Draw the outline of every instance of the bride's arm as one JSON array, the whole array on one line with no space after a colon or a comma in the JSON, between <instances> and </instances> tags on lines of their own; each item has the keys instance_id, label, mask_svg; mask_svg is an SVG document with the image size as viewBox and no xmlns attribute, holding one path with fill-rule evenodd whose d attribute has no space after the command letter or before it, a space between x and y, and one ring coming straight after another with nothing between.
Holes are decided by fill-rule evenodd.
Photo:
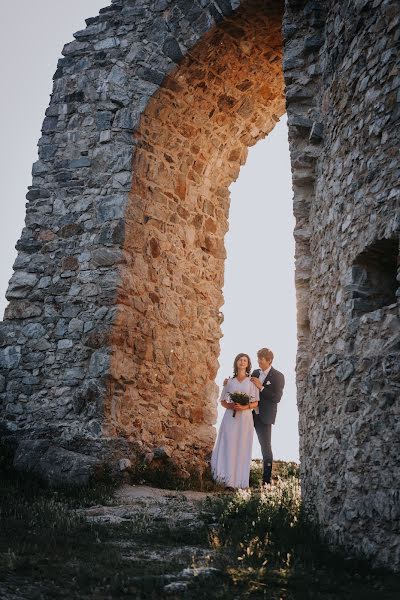
<instances>
[{"instance_id":1,"label":"bride's arm","mask_svg":"<svg viewBox=\"0 0 400 600\"><path fill-rule=\"evenodd\" d=\"M259 393L258 388L254 385L256 384L252 383L253 393L252 395L251 393L251 399L252 401L248 405L251 410L257 408L257 407L259 403Z\"/></svg>"},{"instance_id":2,"label":"bride's arm","mask_svg":"<svg viewBox=\"0 0 400 600\"><path fill-rule=\"evenodd\" d=\"M226 400L226 397L228 393L230 380L228 379L226 384L224 386L221 394L220 401L221 405L225 408L230 410L234 410L234 406L233 403Z\"/></svg>"}]
</instances>

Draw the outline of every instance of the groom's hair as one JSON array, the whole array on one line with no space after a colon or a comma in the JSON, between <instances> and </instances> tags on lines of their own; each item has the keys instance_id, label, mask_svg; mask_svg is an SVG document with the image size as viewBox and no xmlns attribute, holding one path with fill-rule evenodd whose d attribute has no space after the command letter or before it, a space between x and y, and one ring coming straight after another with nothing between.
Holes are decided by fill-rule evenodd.
<instances>
[{"instance_id":1,"label":"groom's hair","mask_svg":"<svg viewBox=\"0 0 400 600\"><path fill-rule=\"evenodd\" d=\"M260 357L264 358L270 362L272 363L274 356L273 352L270 349L266 348L262 348L257 352L257 356Z\"/></svg>"}]
</instances>

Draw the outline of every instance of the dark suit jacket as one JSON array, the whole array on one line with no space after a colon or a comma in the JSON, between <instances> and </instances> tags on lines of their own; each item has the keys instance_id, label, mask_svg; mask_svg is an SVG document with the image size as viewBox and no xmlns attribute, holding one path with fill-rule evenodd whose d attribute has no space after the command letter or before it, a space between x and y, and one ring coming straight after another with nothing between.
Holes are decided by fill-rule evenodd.
<instances>
[{"instance_id":1,"label":"dark suit jacket","mask_svg":"<svg viewBox=\"0 0 400 600\"><path fill-rule=\"evenodd\" d=\"M261 421L265 424L274 424L275 422L277 411L277 405L282 396L285 383L284 375L280 372L272 367L263 384L264 386L264 390L260 392L260 398L258 407ZM260 373L260 369L255 369L252 374L251 377L258 377Z\"/></svg>"}]
</instances>

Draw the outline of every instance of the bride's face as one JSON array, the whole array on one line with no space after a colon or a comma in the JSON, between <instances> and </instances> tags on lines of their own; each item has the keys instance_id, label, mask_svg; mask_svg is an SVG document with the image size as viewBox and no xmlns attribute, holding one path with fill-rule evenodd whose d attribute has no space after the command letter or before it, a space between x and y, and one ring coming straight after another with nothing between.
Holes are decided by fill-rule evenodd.
<instances>
[{"instance_id":1,"label":"bride's face","mask_svg":"<svg viewBox=\"0 0 400 600\"><path fill-rule=\"evenodd\" d=\"M236 364L238 370L242 369L246 370L248 366L248 361L247 357L243 356L244 357L239 358Z\"/></svg>"}]
</instances>

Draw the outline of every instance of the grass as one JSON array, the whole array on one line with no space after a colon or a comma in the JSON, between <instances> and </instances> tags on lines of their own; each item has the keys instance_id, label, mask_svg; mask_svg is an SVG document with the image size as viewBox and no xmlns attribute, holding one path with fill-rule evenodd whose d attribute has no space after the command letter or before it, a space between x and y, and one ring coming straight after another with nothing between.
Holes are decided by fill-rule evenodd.
<instances>
[{"instance_id":1,"label":"grass","mask_svg":"<svg viewBox=\"0 0 400 600\"><path fill-rule=\"evenodd\" d=\"M175 560L171 548L179 549L183 545L208 545L208 531L205 526L189 529L183 524L173 528L165 522L138 517L116 524L105 524L88 521L77 509L98 505L112 505L114 488L109 484L96 485L91 488L68 488L53 490L41 484L35 479L3 470L1 474L0 507L0 595L22 590L22 597L47 599L62 598L74 599L105 598L160 598L169 576L191 565L190 559ZM167 562L152 560L138 561L130 559L127 555L146 548L153 552L172 554Z\"/></svg>"},{"instance_id":2,"label":"grass","mask_svg":"<svg viewBox=\"0 0 400 600\"><path fill-rule=\"evenodd\" d=\"M272 480L276 482L279 480L285 480L291 477L293 477L299 480L300 476L299 464L295 462L289 462L277 460L273 462ZM259 488L262 482L263 464L261 459L253 459L251 464L250 479L250 488Z\"/></svg>"},{"instance_id":3,"label":"grass","mask_svg":"<svg viewBox=\"0 0 400 600\"><path fill-rule=\"evenodd\" d=\"M250 490L237 492L232 496L222 495L208 500L209 510L214 513L218 524L211 536L211 542L221 553L225 552L231 556L226 568L232 581L240 592L240 598L264 598L292 600L337 600L393 600L400 597L400 582L398 577L383 571L372 571L367 561L346 559L341 553L330 550L315 527L308 521L302 507L300 489L298 464L280 462L274 466L273 487L261 487L262 465L258 462L253 463Z\"/></svg>"},{"instance_id":4,"label":"grass","mask_svg":"<svg viewBox=\"0 0 400 600\"><path fill-rule=\"evenodd\" d=\"M135 471L130 474L130 482L134 484L143 484L150 485L164 489L179 491L186 491L190 490L206 492L216 492L223 491L224 487L212 480L210 467L201 476L196 473L188 473L187 478L182 478L176 468L167 458L163 460L155 460L149 465L144 461L135 467Z\"/></svg>"},{"instance_id":5,"label":"grass","mask_svg":"<svg viewBox=\"0 0 400 600\"><path fill-rule=\"evenodd\" d=\"M256 461L252 465L251 490L234 493L218 493L204 502L200 519L195 528L187 526L183 521L172 525L165 514L156 520L145 513L114 524L88 521L78 509L96 505L112 505L114 488L108 483L89 488L53 490L26 476L19 476L1 466L0 515L0 597L7 597L19 590L20 598L52 600L57 597L72 600L127 598L140 600L166 597L162 589L185 567L214 566L217 570L202 578L201 571L189 581L188 592L177 592L167 597L215 600L253 598L294 600L311 599L391 600L400 596L399 580L391 575L373 572L367 565L344 560L341 556L332 554L307 521L302 510L299 485L298 466L294 463L275 463L274 469L275 486L267 488L260 487L261 463ZM192 557L196 549L211 557L200 560Z\"/></svg>"}]
</instances>

